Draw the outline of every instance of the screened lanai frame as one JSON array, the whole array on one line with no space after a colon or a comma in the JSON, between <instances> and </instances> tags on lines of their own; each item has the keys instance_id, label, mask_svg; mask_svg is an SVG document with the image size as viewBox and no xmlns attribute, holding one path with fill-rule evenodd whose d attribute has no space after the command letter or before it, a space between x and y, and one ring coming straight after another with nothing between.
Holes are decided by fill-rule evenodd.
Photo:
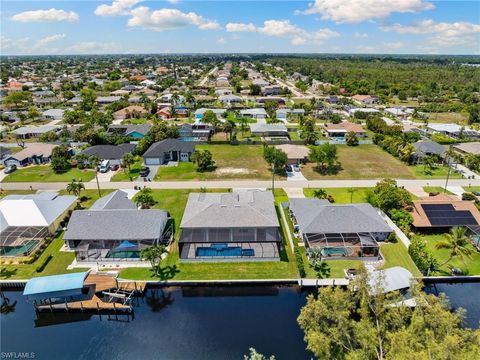
<instances>
[{"instance_id":1,"label":"screened lanai frame","mask_svg":"<svg viewBox=\"0 0 480 360\"><path fill-rule=\"evenodd\" d=\"M348 249L348 257L379 257L379 245L372 233L368 232L351 232L349 233L319 233L303 234L308 247L313 249L317 248L321 250L327 248L343 248Z\"/></svg>"},{"instance_id":2,"label":"screened lanai frame","mask_svg":"<svg viewBox=\"0 0 480 360\"><path fill-rule=\"evenodd\" d=\"M22 256L26 256L33 252L49 234L49 230L48 227L42 226L10 226L1 232L0 237L0 256L10 256L5 253L4 249L11 247L19 247L31 241L35 241L38 243L31 247L27 251L22 254ZM10 255L13 256L19 256L17 255Z\"/></svg>"}]
</instances>

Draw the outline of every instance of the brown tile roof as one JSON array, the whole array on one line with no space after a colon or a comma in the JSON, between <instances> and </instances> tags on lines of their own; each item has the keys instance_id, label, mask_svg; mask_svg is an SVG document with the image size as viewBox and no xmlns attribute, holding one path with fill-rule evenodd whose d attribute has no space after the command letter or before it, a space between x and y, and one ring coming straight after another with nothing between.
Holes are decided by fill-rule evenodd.
<instances>
[{"instance_id":1,"label":"brown tile roof","mask_svg":"<svg viewBox=\"0 0 480 360\"><path fill-rule=\"evenodd\" d=\"M340 131L344 130L346 132L350 132L352 131L356 133L364 133L366 132L360 124L353 123L349 122L342 122L337 124L329 123L325 123L323 126L324 129L328 131Z\"/></svg>"}]
</instances>

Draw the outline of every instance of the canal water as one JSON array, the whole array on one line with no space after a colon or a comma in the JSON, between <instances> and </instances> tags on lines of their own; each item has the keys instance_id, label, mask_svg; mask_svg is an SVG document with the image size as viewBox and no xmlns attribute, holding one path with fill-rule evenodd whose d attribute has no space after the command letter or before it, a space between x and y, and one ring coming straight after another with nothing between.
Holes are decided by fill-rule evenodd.
<instances>
[{"instance_id":1,"label":"canal water","mask_svg":"<svg viewBox=\"0 0 480 360\"><path fill-rule=\"evenodd\" d=\"M313 355L306 351L302 332L295 321L301 308L305 304L307 293L295 287L258 287L162 288L148 288L144 298L138 298L133 318L125 316L74 314L56 314L44 313L37 317L31 304L27 303L19 291L9 291L3 292L15 306L12 312L1 315L0 323L2 359L8 353L24 354L36 359L180 359L197 360L236 359L241 360L251 346L266 355L275 355L277 359L310 359ZM426 290L434 293L442 291L449 295L453 306L461 306L468 309L468 325L478 327L480 316L478 301L480 293L480 283L455 285L439 284Z\"/></svg>"}]
</instances>

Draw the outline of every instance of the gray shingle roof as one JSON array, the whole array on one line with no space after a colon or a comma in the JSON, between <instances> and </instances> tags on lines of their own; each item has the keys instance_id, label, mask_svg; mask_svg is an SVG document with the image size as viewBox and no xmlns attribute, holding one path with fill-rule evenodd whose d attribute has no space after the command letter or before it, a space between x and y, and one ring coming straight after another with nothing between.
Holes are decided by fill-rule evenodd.
<instances>
[{"instance_id":1,"label":"gray shingle roof","mask_svg":"<svg viewBox=\"0 0 480 360\"><path fill-rule=\"evenodd\" d=\"M259 132L263 133L274 132L283 132L287 133L288 132L286 127L284 126L286 125L278 124L257 123L253 123L249 125L251 132Z\"/></svg>"},{"instance_id":2,"label":"gray shingle roof","mask_svg":"<svg viewBox=\"0 0 480 360\"><path fill-rule=\"evenodd\" d=\"M141 134L145 135L150 131L151 127L151 125L147 124L129 124L125 125L110 125L108 128L108 132L115 132L116 129L123 130L123 134L128 135L132 133L133 132L137 132Z\"/></svg>"},{"instance_id":3,"label":"gray shingle roof","mask_svg":"<svg viewBox=\"0 0 480 360\"><path fill-rule=\"evenodd\" d=\"M141 210L125 209L118 210L105 209L101 210L78 210L73 212L64 235L64 240L127 240L160 239L168 218L167 212L162 210L148 209Z\"/></svg>"},{"instance_id":4,"label":"gray shingle roof","mask_svg":"<svg viewBox=\"0 0 480 360\"><path fill-rule=\"evenodd\" d=\"M117 159L121 159L124 154L133 152L135 148L135 144L124 143L126 144L114 145L100 145L92 146L82 151L81 153L86 155L89 157L95 155L102 159L106 159L110 160Z\"/></svg>"},{"instance_id":5,"label":"gray shingle roof","mask_svg":"<svg viewBox=\"0 0 480 360\"><path fill-rule=\"evenodd\" d=\"M290 202L290 209L293 213L302 232L307 234L310 233L345 233L368 232L390 232L392 231L375 209L369 204L355 204L335 205L316 199L292 199Z\"/></svg>"},{"instance_id":6,"label":"gray shingle roof","mask_svg":"<svg viewBox=\"0 0 480 360\"><path fill-rule=\"evenodd\" d=\"M443 157L446 151L446 150L444 146L433 141L426 140L428 141L419 141L413 144L413 145L416 149L416 155L419 156L424 156L428 154L436 154L442 157Z\"/></svg>"},{"instance_id":7,"label":"gray shingle roof","mask_svg":"<svg viewBox=\"0 0 480 360\"><path fill-rule=\"evenodd\" d=\"M149 148L143 155L144 158L154 157L154 158L163 156L165 152L175 151L179 151L185 153L193 153L195 150L195 142L184 141L176 139L166 139L152 144Z\"/></svg>"},{"instance_id":8,"label":"gray shingle roof","mask_svg":"<svg viewBox=\"0 0 480 360\"><path fill-rule=\"evenodd\" d=\"M127 197L127 193L121 190L117 190L99 199L91 206L90 210L113 209L136 209L134 202Z\"/></svg>"},{"instance_id":9,"label":"gray shingle roof","mask_svg":"<svg viewBox=\"0 0 480 360\"><path fill-rule=\"evenodd\" d=\"M190 193L181 224L181 228L240 228L263 227L278 227L279 223L274 205L274 199L271 191L249 190L245 190L232 193Z\"/></svg>"}]
</instances>

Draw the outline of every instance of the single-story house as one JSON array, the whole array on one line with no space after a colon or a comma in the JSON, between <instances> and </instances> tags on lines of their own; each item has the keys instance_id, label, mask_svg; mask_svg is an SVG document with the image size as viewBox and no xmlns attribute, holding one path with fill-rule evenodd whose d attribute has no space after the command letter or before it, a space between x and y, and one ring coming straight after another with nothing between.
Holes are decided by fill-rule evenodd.
<instances>
[{"instance_id":1,"label":"single-story house","mask_svg":"<svg viewBox=\"0 0 480 360\"><path fill-rule=\"evenodd\" d=\"M103 105L108 104L110 104L121 100L121 96L98 96L96 99L97 104Z\"/></svg>"},{"instance_id":2,"label":"single-story house","mask_svg":"<svg viewBox=\"0 0 480 360\"><path fill-rule=\"evenodd\" d=\"M473 202L460 200L453 196L442 194L414 200L411 212L413 217L412 227L419 231L444 231L455 226L471 226L480 225L480 213Z\"/></svg>"},{"instance_id":3,"label":"single-story house","mask_svg":"<svg viewBox=\"0 0 480 360\"><path fill-rule=\"evenodd\" d=\"M386 108L385 111L386 112L394 116L399 119L406 119L408 115L403 109L397 108Z\"/></svg>"},{"instance_id":4,"label":"single-story house","mask_svg":"<svg viewBox=\"0 0 480 360\"><path fill-rule=\"evenodd\" d=\"M466 143L462 143L453 145L454 150L462 154L467 154L480 155L480 142L470 142Z\"/></svg>"},{"instance_id":5,"label":"single-story house","mask_svg":"<svg viewBox=\"0 0 480 360\"><path fill-rule=\"evenodd\" d=\"M179 241L180 261L267 261L280 260L281 240L277 215L274 204L274 198L271 191L251 190L240 190L230 193L190 193L180 226L182 233Z\"/></svg>"},{"instance_id":6,"label":"single-story house","mask_svg":"<svg viewBox=\"0 0 480 360\"><path fill-rule=\"evenodd\" d=\"M216 115L218 120L222 119L226 111L226 109L206 108L199 108L201 109L197 109L194 114L195 121L196 123L200 123L202 120L205 112L210 110L211 111Z\"/></svg>"},{"instance_id":7,"label":"single-story house","mask_svg":"<svg viewBox=\"0 0 480 360\"><path fill-rule=\"evenodd\" d=\"M143 106L139 105L132 105L117 111L113 113L113 118L116 120L122 120L132 118L137 118L142 117L148 115L148 112Z\"/></svg>"},{"instance_id":8,"label":"single-story house","mask_svg":"<svg viewBox=\"0 0 480 360\"><path fill-rule=\"evenodd\" d=\"M263 85L265 86L261 86L261 91L262 95L267 96L276 95L280 94L281 91L281 87L277 85Z\"/></svg>"},{"instance_id":9,"label":"single-story house","mask_svg":"<svg viewBox=\"0 0 480 360\"><path fill-rule=\"evenodd\" d=\"M11 151L10 149L6 147L0 146L0 159L3 163L3 160L11 155Z\"/></svg>"},{"instance_id":10,"label":"single-story house","mask_svg":"<svg viewBox=\"0 0 480 360\"><path fill-rule=\"evenodd\" d=\"M41 126L23 126L16 129L11 132L16 138L27 139L34 137L38 137L48 132L53 131L58 131L61 127L57 125L43 125Z\"/></svg>"},{"instance_id":11,"label":"single-story house","mask_svg":"<svg viewBox=\"0 0 480 360\"><path fill-rule=\"evenodd\" d=\"M249 125L252 136L256 136L272 137L277 136L288 137L288 131L285 125L281 124L254 123L250 124Z\"/></svg>"},{"instance_id":12,"label":"single-story house","mask_svg":"<svg viewBox=\"0 0 480 360\"><path fill-rule=\"evenodd\" d=\"M126 136L131 137L136 139L140 139L144 137L151 129L151 125L147 124L126 124L124 125L110 125L107 130L107 133L114 134L114 133L122 136Z\"/></svg>"},{"instance_id":13,"label":"single-story house","mask_svg":"<svg viewBox=\"0 0 480 360\"><path fill-rule=\"evenodd\" d=\"M291 117L300 117L305 115L305 110L303 109L279 109L277 110L276 111L276 119L283 122L287 122L288 120L289 113Z\"/></svg>"},{"instance_id":14,"label":"single-story house","mask_svg":"<svg viewBox=\"0 0 480 360\"><path fill-rule=\"evenodd\" d=\"M114 261L121 259L132 261L140 260L140 251L145 247L169 242L172 238L173 230L169 226L169 214L165 210L149 209L138 209L133 201L129 199L126 192L117 190L97 200L89 210L77 210L72 213L63 238L66 244L70 249L75 251L77 261L96 262Z\"/></svg>"},{"instance_id":15,"label":"single-story house","mask_svg":"<svg viewBox=\"0 0 480 360\"><path fill-rule=\"evenodd\" d=\"M124 144L114 145L96 145L85 149L80 153L88 156L86 157L97 156L101 160L110 160L110 165L121 164L121 160L124 154L131 153L135 150L136 144L125 143Z\"/></svg>"},{"instance_id":16,"label":"single-story house","mask_svg":"<svg viewBox=\"0 0 480 360\"><path fill-rule=\"evenodd\" d=\"M356 112L371 114L375 114L380 113L380 110L372 108L352 108L348 110L349 117L350 116L354 116Z\"/></svg>"},{"instance_id":17,"label":"single-story house","mask_svg":"<svg viewBox=\"0 0 480 360\"><path fill-rule=\"evenodd\" d=\"M305 164L308 160L309 149L305 146L301 145L283 144L281 145L275 145L276 148L286 153L288 158L288 164Z\"/></svg>"},{"instance_id":18,"label":"single-story house","mask_svg":"<svg viewBox=\"0 0 480 360\"><path fill-rule=\"evenodd\" d=\"M172 110L171 106L164 106L156 112L156 116L164 120L170 119L172 116Z\"/></svg>"},{"instance_id":19,"label":"single-story house","mask_svg":"<svg viewBox=\"0 0 480 360\"><path fill-rule=\"evenodd\" d=\"M271 101L275 102L281 106L285 105L285 99L278 97L273 97L267 96L265 97L257 98L256 102L260 104L264 104L269 101Z\"/></svg>"},{"instance_id":20,"label":"single-story house","mask_svg":"<svg viewBox=\"0 0 480 360\"><path fill-rule=\"evenodd\" d=\"M45 119L54 120L62 120L64 115L65 110L63 109L48 109L50 110L46 110L42 113L42 117Z\"/></svg>"},{"instance_id":21,"label":"single-story house","mask_svg":"<svg viewBox=\"0 0 480 360\"><path fill-rule=\"evenodd\" d=\"M435 155L442 159L445 157L446 149L444 146L433 141L427 140L422 140L412 144L416 150L414 157L415 162L420 163L426 156Z\"/></svg>"},{"instance_id":22,"label":"single-story house","mask_svg":"<svg viewBox=\"0 0 480 360\"><path fill-rule=\"evenodd\" d=\"M3 160L4 165L9 166L7 165L26 166L32 164L37 164L35 165L44 164L50 162L53 149L58 145L46 144L39 143L37 144L33 144L14 154L11 154L5 157Z\"/></svg>"},{"instance_id":23,"label":"single-story house","mask_svg":"<svg viewBox=\"0 0 480 360\"><path fill-rule=\"evenodd\" d=\"M207 124L182 124L177 126L178 129L179 139L183 141L204 142L208 141L211 136L214 132L214 126Z\"/></svg>"},{"instance_id":24,"label":"single-story house","mask_svg":"<svg viewBox=\"0 0 480 360\"><path fill-rule=\"evenodd\" d=\"M338 104L340 102L340 98L338 96L334 95L330 95L325 98L325 101L330 104Z\"/></svg>"},{"instance_id":25,"label":"single-story house","mask_svg":"<svg viewBox=\"0 0 480 360\"><path fill-rule=\"evenodd\" d=\"M264 108L254 108L252 109L244 109L240 110L240 116L243 118L250 118L258 120L262 120L267 118L269 116Z\"/></svg>"},{"instance_id":26,"label":"single-story house","mask_svg":"<svg viewBox=\"0 0 480 360\"><path fill-rule=\"evenodd\" d=\"M243 101L241 97L234 95L230 94L228 95L222 95L218 97L218 100L224 104L229 105L235 104L239 104Z\"/></svg>"},{"instance_id":27,"label":"single-story house","mask_svg":"<svg viewBox=\"0 0 480 360\"><path fill-rule=\"evenodd\" d=\"M480 132L471 128L467 126L462 126L457 124L453 124L447 123L449 124L437 123L430 123L426 126L430 132L437 133L449 136L455 138L459 137L461 133L466 137L473 138L480 138Z\"/></svg>"},{"instance_id":28,"label":"single-story house","mask_svg":"<svg viewBox=\"0 0 480 360\"><path fill-rule=\"evenodd\" d=\"M367 95L354 95L353 97L352 95L352 100L360 104L365 104L370 105L375 104L379 102L379 98L377 96Z\"/></svg>"},{"instance_id":29,"label":"single-story house","mask_svg":"<svg viewBox=\"0 0 480 360\"><path fill-rule=\"evenodd\" d=\"M336 124L330 123L326 123L322 125L322 130L324 134L328 137L345 137L346 133L353 132L359 137L365 137L367 133L365 129L359 124L353 123L346 121Z\"/></svg>"},{"instance_id":30,"label":"single-story house","mask_svg":"<svg viewBox=\"0 0 480 360\"><path fill-rule=\"evenodd\" d=\"M55 233L60 226L63 220L76 205L76 197L68 195L60 195L55 192L43 192L38 194L14 195L9 195L0 200L0 255L5 256L20 256L27 255L33 251L40 243L44 238Z\"/></svg>"},{"instance_id":31,"label":"single-story house","mask_svg":"<svg viewBox=\"0 0 480 360\"><path fill-rule=\"evenodd\" d=\"M289 210L295 230L308 248L314 248L319 249L324 257L349 257L354 258L379 257L379 248L378 241L384 241L392 231L376 209L369 204L356 204L334 205L327 201L313 198L296 198L290 200Z\"/></svg>"},{"instance_id":32,"label":"single-story house","mask_svg":"<svg viewBox=\"0 0 480 360\"><path fill-rule=\"evenodd\" d=\"M161 141L153 143L143 155L145 165L161 165L170 161L179 161L186 162L190 161L191 156L195 150L195 143L190 141L184 141L176 139L166 139Z\"/></svg>"}]
</instances>

